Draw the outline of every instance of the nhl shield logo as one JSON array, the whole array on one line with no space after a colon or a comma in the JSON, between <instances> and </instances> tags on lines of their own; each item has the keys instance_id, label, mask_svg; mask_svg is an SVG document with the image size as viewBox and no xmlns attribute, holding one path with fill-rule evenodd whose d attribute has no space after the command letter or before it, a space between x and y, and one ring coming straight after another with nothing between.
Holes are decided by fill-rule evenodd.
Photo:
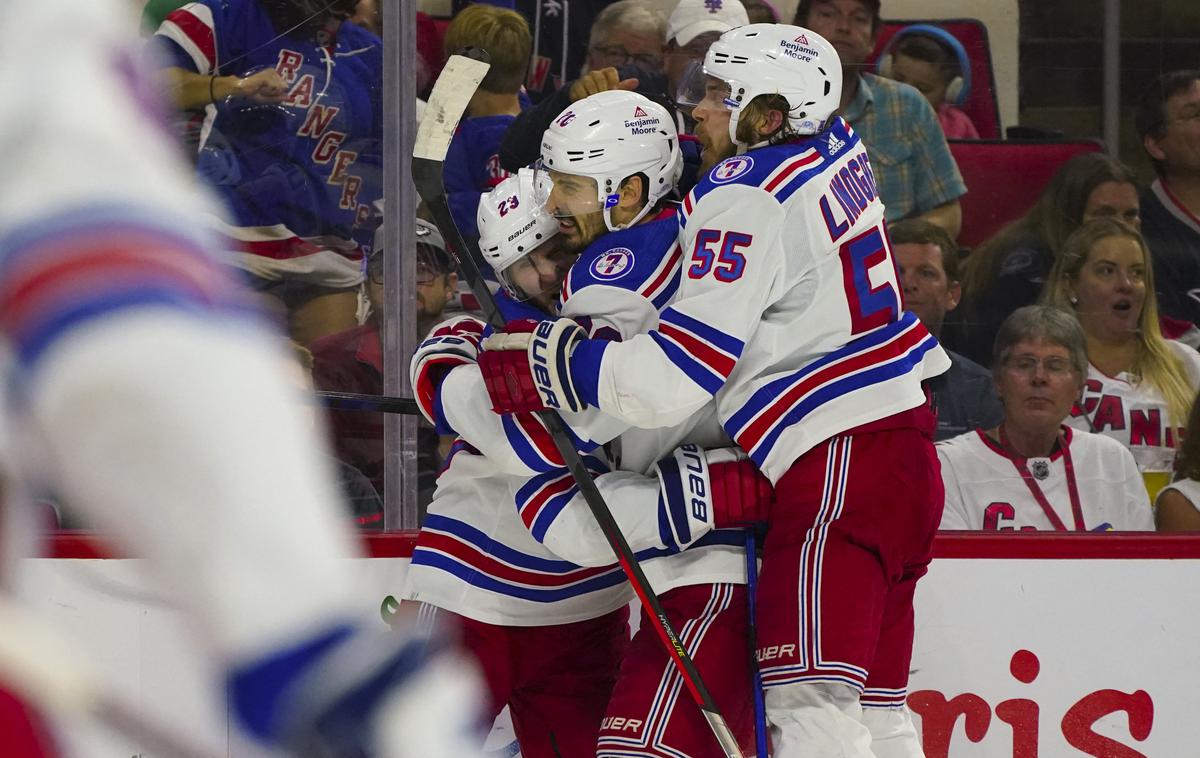
<instances>
[{"instance_id":1,"label":"nhl shield logo","mask_svg":"<svg viewBox=\"0 0 1200 758\"><path fill-rule=\"evenodd\" d=\"M617 279L623 276L633 268L634 260L634 254L629 248L619 247L609 250L597 257L590 267L593 275L598 279L604 281L609 281Z\"/></svg>"},{"instance_id":2,"label":"nhl shield logo","mask_svg":"<svg viewBox=\"0 0 1200 758\"><path fill-rule=\"evenodd\" d=\"M731 181L744 174L752 168L754 163L753 158L743 155L726 159L711 170L711 178L714 183L725 183Z\"/></svg>"},{"instance_id":3,"label":"nhl shield logo","mask_svg":"<svg viewBox=\"0 0 1200 758\"><path fill-rule=\"evenodd\" d=\"M1050 475L1050 467L1049 460L1044 458L1038 458L1030 460L1030 470L1035 479L1039 481L1043 481Z\"/></svg>"}]
</instances>

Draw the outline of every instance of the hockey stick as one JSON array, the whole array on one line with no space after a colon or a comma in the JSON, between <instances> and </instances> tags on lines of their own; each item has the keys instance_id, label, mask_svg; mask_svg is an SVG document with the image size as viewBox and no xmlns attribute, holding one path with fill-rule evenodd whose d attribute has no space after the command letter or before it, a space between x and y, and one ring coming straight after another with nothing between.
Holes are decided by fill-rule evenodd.
<instances>
[{"instance_id":1,"label":"hockey stick","mask_svg":"<svg viewBox=\"0 0 1200 758\"><path fill-rule=\"evenodd\" d=\"M433 88L415 143L412 171L417 190L481 306L487 320L498 331L506 324L478 269L475 251L468 248L455 224L450 212L443 181L443 163L454 131L469 101L489 68L486 53L470 48L464 55L452 55ZM570 441L560 417L552 411L541 411L538 415L550 432L556 446L577 483L592 514L608 542L693 699L705 717L722 749L729 758L743 758L736 739L719 712L693 661L673 627L581 458Z\"/></svg>"},{"instance_id":2,"label":"hockey stick","mask_svg":"<svg viewBox=\"0 0 1200 758\"><path fill-rule=\"evenodd\" d=\"M405 415L418 415L420 411L414 398L382 396L358 393L327 391L317 391L315 395L317 400L326 407L337 410L365 411L400 414Z\"/></svg>"},{"instance_id":3,"label":"hockey stick","mask_svg":"<svg viewBox=\"0 0 1200 758\"><path fill-rule=\"evenodd\" d=\"M752 688L756 750L758 758L765 758L768 754L768 736L762 680L757 660L756 605L756 593L758 581L757 525L751 525L746 530L745 544L747 579L748 632L747 637Z\"/></svg>"},{"instance_id":4,"label":"hockey stick","mask_svg":"<svg viewBox=\"0 0 1200 758\"><path fill-rule=\"evenodd\" d=\"M173 758L218 758L227 752L211 745L201 745L163 724L154 721L104 687L101 679L86 660L53 628L9 600L0 600L0 678L47 713L70 713L89 716L117 732L133 739L141 749Z\"/></svg>"}]
</instances>

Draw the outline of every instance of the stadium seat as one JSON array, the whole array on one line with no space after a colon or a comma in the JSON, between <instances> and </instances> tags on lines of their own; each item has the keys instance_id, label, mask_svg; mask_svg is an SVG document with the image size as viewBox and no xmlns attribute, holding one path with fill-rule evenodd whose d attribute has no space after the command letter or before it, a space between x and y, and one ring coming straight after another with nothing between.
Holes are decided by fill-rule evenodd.
<instances>
[{"instance_id":1,"label":"stadium seat","mask_svg":"<svg viewBox=\"0 0 1200 758\"><path fill-rule=\"evenodd\" d=\"M938 19L926 20L883 21L879 34L876 47L868 62L873 66L894 35L900 30L914 24L928 24L940 27L955 37L964 47L971 61L971 88L962 110L971 118L982 139L999 139L1002 135L990 47L986 26L976 19Z\"/></svg>"},{"instance_id":2,"label":"stadium seat","mask_svg":"<svg viewBox=\"0 0 1200 758\"><path fill-rule=\"evenodd\" d=\"M969 191L961 200L963 221L959 241L963 247L973 247L986 240L1007 223L1017 218L1030 209L1049 180L1063 163L1079 154L1100 151L1103 146L1099 141L1044 142L951 140L949 145Z\"/></svg>"}]
</instances>

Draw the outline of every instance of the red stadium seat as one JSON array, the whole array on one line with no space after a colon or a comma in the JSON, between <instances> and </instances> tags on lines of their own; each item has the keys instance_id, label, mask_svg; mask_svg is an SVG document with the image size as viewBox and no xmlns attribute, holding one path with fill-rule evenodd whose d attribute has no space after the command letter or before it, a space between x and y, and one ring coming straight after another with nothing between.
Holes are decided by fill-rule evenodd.
<instances>
[{"instance_id":1,"label":"red stadium seat","mask_svg":"<svg viewBox=\"0 0 1200 758\"><path fill-rule=\"evenodd\" d=\"M894 35L900 30L914 24L930 24L941 28L955 37L963 46L971 62L971 87L962 109L973 122L982 139L998 139L1002 137L998 103L987 30L981 22L975 19L939 19L933 20L882 21L876 47L869 60L873 66Z\"/></svg>"},{"instance_id":2,"label":"red stadium seat","mask_svg":"<svg viewBox=\"0 0 1200 758\"><path fill-rule=\"evenodd\" d=\"M952 140L949 145L969 191L961 200L963 220L958 242L965 247L973 247L989 238L1004 225L1022 215L1030 209L1051 177L1064 162L1077 155L1102 150L1102 144L1096 141L1058 142L990 141Z\"/></svg>"}]
</instances>

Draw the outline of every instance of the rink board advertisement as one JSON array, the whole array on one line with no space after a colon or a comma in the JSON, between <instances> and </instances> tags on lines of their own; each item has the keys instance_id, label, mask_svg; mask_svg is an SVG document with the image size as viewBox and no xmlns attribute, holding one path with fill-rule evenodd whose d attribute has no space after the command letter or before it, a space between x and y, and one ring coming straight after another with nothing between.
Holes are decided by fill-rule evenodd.
<instances>
[{"instance_id":1,"label":"rink board advertisement","mask_svg":"<svg viewBox=\"0 0 1200 758\"><path fill-rule=\"evenodd\" d=\"M983 543L940 539L939 557L918 589L916 640L909 697L929 758L1015 758L1085 756L1158 758L1196 754L1195 722L1200 705L1195 683L1200 670L1200 551L1190 542L1139 537L1115 551L1088 538L1085 549L1034 541L1035 550L1022 549L1022 536L1003 548L973 549ZM226 710L215 694L216 676L200 662L192 637L171 606L170 588L152 587L137 576L138 560L56 558L27 561L22 581L25 596L60 628L74 635L111 686L155 718L172 721L204 741L242 755L226 727ZM376 558L362 560L363 582L383 599L400 589L412 538L396 537L372 542ZM64 725L71 756L133 755L139 751L128 740L85 724Z\"/></svg>"}]
</instances>

